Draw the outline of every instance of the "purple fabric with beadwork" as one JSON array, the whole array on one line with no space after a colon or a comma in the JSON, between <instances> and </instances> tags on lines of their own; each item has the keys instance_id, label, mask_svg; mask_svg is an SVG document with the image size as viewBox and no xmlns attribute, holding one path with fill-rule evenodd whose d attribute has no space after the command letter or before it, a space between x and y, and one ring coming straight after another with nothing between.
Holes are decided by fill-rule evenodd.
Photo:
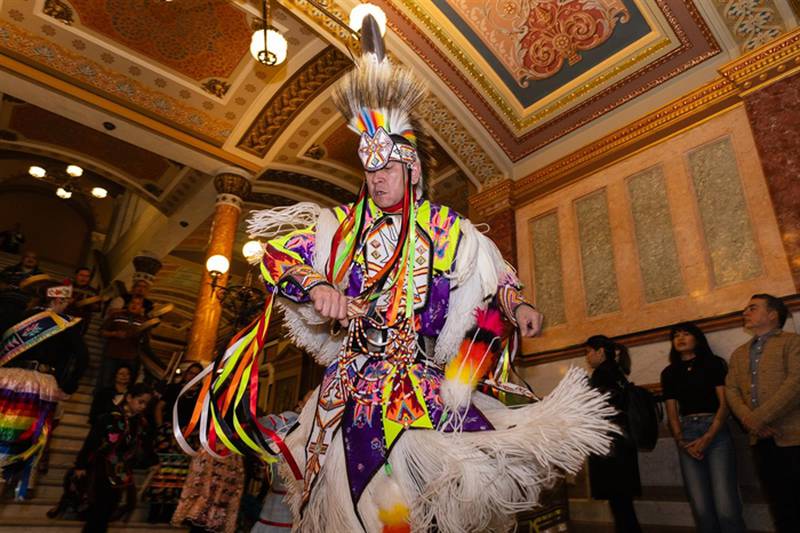
<instances>
[{"instance_id":1,"label":"purple fabric with beadwork","mask_svg":"<svg viewBox=\"0 0 800 533\"><path fill-rule=\"evenodd\" d=\"M356 504L372 478L386 462L389 454L385 448L380 395L385 378L392 366L383 361L375 359L367 363L360 373L364 378L361 383L356 383L357 389L376 393L367 395L377 401L373 406L360 404L351 399L347 404L343 416L341 429L343 433L346 463L352 500ZM451 433L452 429L446 421L439 427L443 412L439 391L443 374L441 370L417 362L411 368L411 372L418 378L432 424L441 431ZM493 426L477 408L471 405L466 415L462 430L468 432L492 430ZM431 431L424 429L416 429L412 428L403 431ZM336 371L332 366L327 372ZM403 438L402 433L395 442ZM376 377L379 381L372 381Z\"/></svg>"}]
</instances>

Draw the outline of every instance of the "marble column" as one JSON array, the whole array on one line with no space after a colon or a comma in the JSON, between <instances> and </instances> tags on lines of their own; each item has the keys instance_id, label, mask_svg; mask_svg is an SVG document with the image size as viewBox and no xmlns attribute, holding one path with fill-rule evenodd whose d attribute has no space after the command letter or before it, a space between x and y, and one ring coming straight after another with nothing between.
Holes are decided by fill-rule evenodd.
<instances>
[{"instance_id":1,"label":"marble column","mask_svg":"<svg viewBox=\"0 0 800 533\"><path fill-rule=\"evenodd\" d=\"M212 290L212 278L205 268L205 260L214 255L223 255L232 261L233 246L240 217L243 200L250 193L252 176L246 171L237 167L226 167L215 176L214 183L217 193L215 208L208 247L203 265L204 270L188 343L185 360L207 362L211 361L215 356L215 347L221 312L221 303ZM218 278L217 285L223 287L227 284L229 272Z\"/></svg>"},{"instance_id":2,"label":"marble column","mask_svg":"<svg viewBox=\"0 0 800 533\"><path fill-rule=\"evenodd\" d=\"M796 289L800 292L800 211L798 204L800 193L800 119L800 72L744 95L744 100L753 134L758 150L787 257L793 277ZM757 223L758 214L754 214Z\"/></svg>"},{"instance_id":3,"label":"marble column","mask_svg":"<svg viewBox=\"0 0 800 533\"><path fill-rule=\"evenodd\" d=\"M516 227L515 213L511 196L513 184L511 180L505 180L497 184L489 187L474 195L469 199L471 210L471 215L475 222L484 223L490 227L487 236L493 240L506 260L516 268L517 262Z\"/></svg>"}]
</instances>

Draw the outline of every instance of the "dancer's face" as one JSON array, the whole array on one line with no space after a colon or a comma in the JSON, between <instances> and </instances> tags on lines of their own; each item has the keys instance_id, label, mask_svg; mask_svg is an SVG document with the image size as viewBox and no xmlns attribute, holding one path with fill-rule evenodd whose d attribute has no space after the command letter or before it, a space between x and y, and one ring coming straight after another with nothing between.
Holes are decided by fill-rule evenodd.
<instances>
[{"instance_id":1,"label":"dancer's face","mask_svg":"<svg viewBox=\"0 0 800 533\"><path fill-rule=\"evenodd\" d=\"M393 207L403 200L405 187L404 178L404 164L396 161L392 161L385 167L375 172L366 172L366 178L368 191L370 196L377 206L382 209ZM419 181L419 175L415 167L411 177L412 185L416 185Z\"/></svg>"}]
</instances>

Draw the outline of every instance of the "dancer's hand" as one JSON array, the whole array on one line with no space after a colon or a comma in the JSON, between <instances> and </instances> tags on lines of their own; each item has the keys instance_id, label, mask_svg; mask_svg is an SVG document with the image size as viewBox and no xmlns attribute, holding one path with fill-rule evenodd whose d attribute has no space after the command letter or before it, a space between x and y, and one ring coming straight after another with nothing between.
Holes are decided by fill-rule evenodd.
<instances>
[{"instance_id":1,"label":"dancer's hand","mask_svg":"<svg viewBox=\"0 0 800 533\"><path fill-rule=\"evenodd\" d=\"M314 305L315 310L323 317L338 320L345 326L347 325L347 308L348 300L346 296L336 289L326 284L320 284L310 290L309 295Z\"/></svg>"},{"instance_id":2,"label":"dancer's hand","mask_svg":"<svg viewBox=\"0 0 800 533\"><path fill-rule=\"evenodd\" d=\"M531 306L526 304L523 304L518 306L514 314L522 336L527 337L533 337L537 335L541 332L543 319L543 315Z\"/></svg>"}]
</instances>

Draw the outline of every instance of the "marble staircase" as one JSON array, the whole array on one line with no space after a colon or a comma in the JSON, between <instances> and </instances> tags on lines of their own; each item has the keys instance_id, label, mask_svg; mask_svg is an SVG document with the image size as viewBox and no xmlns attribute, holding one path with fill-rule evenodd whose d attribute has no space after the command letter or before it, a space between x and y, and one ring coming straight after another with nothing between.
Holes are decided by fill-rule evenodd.
<instances>
[{"instance_id":1,"label":"marble staircase","mask_svg":"<svg viewBox=\"0 0 800 533\"><path fill-rule=\"evenodd\" d=\"M46 512L57 504L62 494L62 484L65 473L70 468L90 429L87 420L99 367L103 343L99 335L100 320L95 318L86 334L85 339L90 355L89 368L80 381L79 389L63 403L64 413L51 438L48 471L37 478L33 498L28 501L20 502L7 499L0 501L0 531L26 533L76 533L82 530L82 522L74 520L52 520L47 518ZM174 528L167 525L146 523L148 505L140 502L129 521L113 523L110 528L111 532L133 531L152 532L186 530L181 528ZM136 472L137 486L141 486L146 474L142 472Z\"/></svg>"}]
</instances>

